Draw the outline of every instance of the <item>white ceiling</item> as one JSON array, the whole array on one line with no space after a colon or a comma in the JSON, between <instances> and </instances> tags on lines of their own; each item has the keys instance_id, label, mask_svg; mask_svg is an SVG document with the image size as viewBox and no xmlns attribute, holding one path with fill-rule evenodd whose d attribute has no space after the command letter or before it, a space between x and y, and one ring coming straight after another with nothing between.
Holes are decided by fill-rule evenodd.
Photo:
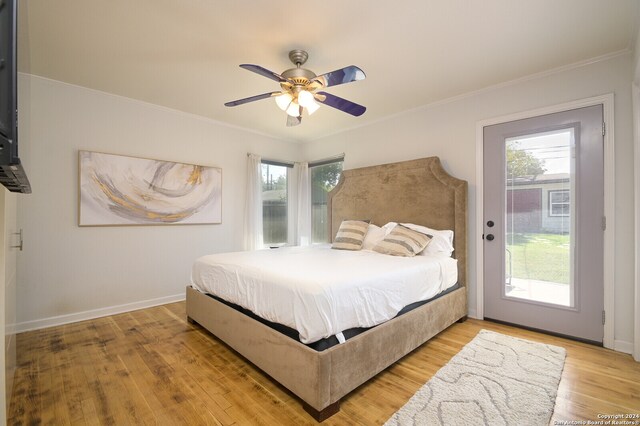
<instances>
[{"instance_id":1,"label":"white ceiling","mask_svg":"<svg viewBox=\"0 0 640 426\"><path fill-rule=\"evenodd\" d=\"M403 0L392 2L364 0L326 0L319 2L268 0L239 1L209 0L20 0L20 70L38 75L192 113L287 140L309 141L424 105L525 76L634 47L638 18L638 0ZM276 82L237 67L242 63L253 63L279 73L292 66L286 54L295 47L309 51L309 59L304 66L320 74L350 65L357 65L366 72L366 80L326 89L331 93L367 106L367 113L357 118L325 106L294 129L285 127L286 116L270 98L230 109L223 106L224 102L280 89Z\"/></svg>"}]
</instances>

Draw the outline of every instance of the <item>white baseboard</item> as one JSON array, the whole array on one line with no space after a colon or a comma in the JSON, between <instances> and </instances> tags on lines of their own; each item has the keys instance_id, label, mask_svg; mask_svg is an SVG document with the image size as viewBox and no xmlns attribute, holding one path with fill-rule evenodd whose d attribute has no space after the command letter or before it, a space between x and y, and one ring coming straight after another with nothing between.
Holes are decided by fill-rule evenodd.
<instances>
[{"instance_id":1,"label":"white baseboard","mask_svg":"<svg viewBox=\"0 0 640 426\"><path fill-rule=\"evenodd\" d=\"M9 326L15 333L19 333L34 330L72 323L101 317L128 312L146 308L180 301L185 300L185 293L168 296L136 302L70 314L63 315L17 323L13 327Z\"/></svg>"},{"instance_id":2,"label":"white baseboard","mask_svg":"<svg viewBox=\"0 0 640 426\"><path fill-rule=\"evenodd\" d=\"M478 319L482 319L477 316L477 313L475 309L471 308L469 308L468 311L468 317L471 318Z\"/></svg>"},{"instance_id":3,"label":"white baseboard","mask_svg":"<svg viewBox=\"0 0 640 426\"><path fill-rule=\"evenodd\" d=\"M5 327L5 336L11 336L16 334L16 324L14 323L12 324L6 324Z\"/></svg>"},{"instance_id":4,"label":"white baseboard","mask_svg":"<svg viewBox=\"0 0 640 426\"><path fill-rule=\"evenodd\" d=\"M612 349L616 351L625 353L630 354L634 353L633 352L633 343L631 342L624 341L618 340L614 340L614 346Z\"/></svg>"},{"instance_id":5,"label":"white baseboard","mask_svg":"<svg viewBox=\"0 0 640 426\"><path fill-rule=\"evenodd\" d=\"M614 340L614 346L610 349L620 352L629 354L633 354L633 344L634 343L620 340ZM477 317L475 309L469 308L468 311L468 317L478 319L483 319Z\"/></svg>"},{"instance_id":6,"label":"white baseboard","mask_svg":"<svg viewBox=\"0 0 640 426\"><path fill-rule=\"evenodd\" d=\"M185 293L168 296L120 305L58 316L23 322L15 324L8 324L6 330L11 334L41 329L61 325L113 315L185 300ZM615 340L613 350L625 353L632 354L633 350L633 344L627 341ZM468 316L472 318L477 318L475 309L468 309Z\"/></svg>"}]
</instances>

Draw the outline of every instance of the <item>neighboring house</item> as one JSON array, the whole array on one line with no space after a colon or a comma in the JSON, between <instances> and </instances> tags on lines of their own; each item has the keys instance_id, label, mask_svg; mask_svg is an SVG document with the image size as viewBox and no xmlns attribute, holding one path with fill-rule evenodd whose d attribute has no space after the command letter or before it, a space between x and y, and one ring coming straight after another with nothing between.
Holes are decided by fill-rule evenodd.
<instances>
[{"instance_id":1,"label":"neighboring house","mask_svg":"<svg viewBox=\"0 0 640 426\"><path fill-rule=\"evenodd\" d=\"M507 232L554 233L566 233L570 232L571 186L570 178L568 173L536 175L530 178L520 177L513 180L508 180L507 184L510 189L507 190Z\"/></svg>"}]
</instances>

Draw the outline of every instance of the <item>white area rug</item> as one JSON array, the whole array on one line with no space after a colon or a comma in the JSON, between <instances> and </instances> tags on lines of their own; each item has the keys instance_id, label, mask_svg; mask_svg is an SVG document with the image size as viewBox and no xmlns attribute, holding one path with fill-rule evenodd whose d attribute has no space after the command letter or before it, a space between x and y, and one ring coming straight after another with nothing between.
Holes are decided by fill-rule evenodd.
<instances>
[{"instance_id":1,"label":"white area rug","mask_svg":"<svg viewBox=\"0 0 640 426\"><path fill-rule=\"evenodd\" d=\"M559 383L565 360L566 352L563 348L520 339L481 329L478 335L433 376L406 404L387 421L385 425L492 425L548 425L554 408Z\"/></svg>"}]
</instances>

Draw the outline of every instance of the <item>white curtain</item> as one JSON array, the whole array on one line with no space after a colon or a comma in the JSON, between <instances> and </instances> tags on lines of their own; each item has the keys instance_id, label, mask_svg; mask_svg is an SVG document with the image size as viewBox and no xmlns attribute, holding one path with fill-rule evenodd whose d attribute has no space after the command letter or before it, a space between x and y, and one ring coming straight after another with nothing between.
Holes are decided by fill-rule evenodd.
<instances>
[{"instance_id":1,"label":"white curtain","mask_svg":"<svg viewBox=\"0 0 640 426\"><path fill-rule=\"evenodd\" d=\"M304 162L302 163L295 163L293 169L295 178L297 185L297 195L296 199L297 209L297 214L295 218L296 224L296 245L301 245L303 246L311 244L311 200L310 191L311 189L308 163Z\"/></svg>"},{"instance_id":2,"label":"white curtain","mask_svg":"<svg viewBox=\"0 0 640 426\"><path fill-rule=\"evenodd\" d=\"M263 248L263 227L262 204L262 188L261 165L261 157L254 154L248 154L247 181L246 199L245 212L245 231L244 246L245 250L255 250Z\"/></svg>"}]
</instances>

